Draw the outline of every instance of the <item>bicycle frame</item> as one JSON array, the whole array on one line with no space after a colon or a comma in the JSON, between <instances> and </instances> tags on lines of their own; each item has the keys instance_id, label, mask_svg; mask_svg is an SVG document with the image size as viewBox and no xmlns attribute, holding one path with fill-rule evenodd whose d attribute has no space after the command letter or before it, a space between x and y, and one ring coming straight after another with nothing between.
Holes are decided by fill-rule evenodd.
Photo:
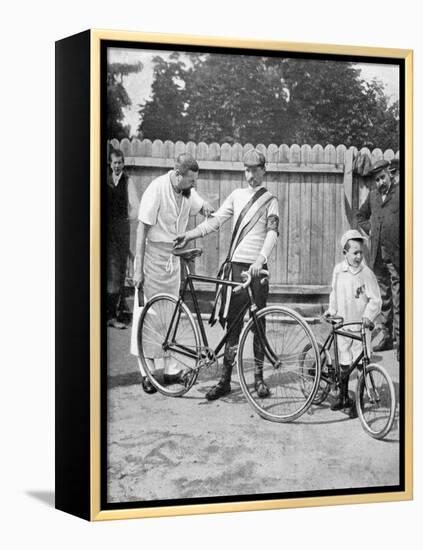
<instances>
[{"instance_id":1,"label":"bicycle frame","mask_svg":"<svg viewBox=\"0 0 423 550\"><path fill-rule=\"evenodd\" d=\"M358 369L361 362L365 373L366 372L366 368L369 364L370 360L368 355L367 342L364 329L362 323L356 322L351 322L345 323L341 323L336 325L332 325L331 330L324 343L321 351L322 359L322 365L325 359L325 353L330 350L333 343L334 349L334 353L335 369L338 374L340 370L338 347L338 344L336 336L342 336L362 342L363 348L358 356L349 367L347 373L349 377L356 367ZM361 324L360 336L351 332L343 330L346 326L356 325ZM367 382L367 377L365 377L366 390L368 391ZM323 373L322 378L327 379Z\"/></svg>"},{"instance_id":2,"label":"bicycle frame","mask_svg":"<svg viewBox=\"0 0 423 550\"><path fill-rule=\"evenodd\" d=\"M176 317L179 304L184 301L185 296L188 290L192 299L203 346L209 350L208 340L200 310L194 285L195 281L208 283L218 285L226 285L234 288L240 286L240 282L231 281L222 279L192 274L186 261L182 259L185 268L186 276L183 284L181 288L177 304L175 308L163 346L165 350L172 349L188 357L193 358L197 358L197 353L180 344L174 345L174 338L179 321ZM268 344L264 333L260 324L257 319L257 313L258 309L255 303L253 293L248 285L247 290L249 301L239 312L235 319L228 328L213 352L216 359L222 349L231 333L238 324L243 321L246 311L249 310L250 314L253 319L257 334L266 356L269 361L276 361L276 357Z\"/></svg>"}]
</instances>

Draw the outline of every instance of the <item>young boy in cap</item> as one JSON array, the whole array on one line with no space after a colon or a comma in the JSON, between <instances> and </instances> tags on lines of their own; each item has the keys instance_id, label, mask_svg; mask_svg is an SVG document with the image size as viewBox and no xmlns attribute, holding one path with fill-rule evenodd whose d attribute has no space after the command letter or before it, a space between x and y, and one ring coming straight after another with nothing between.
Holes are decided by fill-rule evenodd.
<instances>
[{"instance_id":1,"label":"young boy in cap","mask_svg":"<svg viewBox=\"0 0 423 550\"><path fill-rule=\"evenodd\" d=\"M194 229L178 236L174 243L177 248L185 246L187 242L204 236L219 229L227 220L232 219L232 240L226 259L219 271L218 277L235 281L241 281L241 273L248 270L252 276L252 290L259 310L266 306L269 289L268 281L261 285L260 278L260 271L267 268L267 261L277 240L279 219L277 199L267 191L263 184L265 172L265 156L256 149L247 151L243 159L248 187L234 190L214 214ZM206 397L210 401L229 394L231 390L230 382L243 322L230 331L225 347L222 374L218 383L207 392ZM232 295L228 286L220 285L211 319L211 325L217 318L223 327L231 325L240 310L249 299L246 290ZM264 398L270 396L270 391L263 378L263 363L264 353L258 341L254 337L255 374L255 389L260 398Z\"/></svg>"},{"instance_id":2,"label":"young boy in cap","mask_svg":"<svg viewBox=\"0 0 423 550\"><path fill-rule=\"evenodd\" d=\"M343 317L345 322L362 321L365 328L370 328L374 320L380 311L382 303L378 284L375 276L369 267L363 263L363 247L365 238L356 230L349 230L341 237L341 244L345 260L335 266L333 274L332 287L329 302L329 307L325 314L327 316L337 315ZM347 337L338 336L338 348L341 372L340 389L339 395L331 407L333 411L347 409L351 418L355 418L357 415L353 401L349 399L348 388L349 380L348 369L351 364L361 352L361 342ZM351 326L346 329L356 332L360 330L360 326ZM371 348L370 336L367 342L370 353Z\"/></svg>"}]
</instances>

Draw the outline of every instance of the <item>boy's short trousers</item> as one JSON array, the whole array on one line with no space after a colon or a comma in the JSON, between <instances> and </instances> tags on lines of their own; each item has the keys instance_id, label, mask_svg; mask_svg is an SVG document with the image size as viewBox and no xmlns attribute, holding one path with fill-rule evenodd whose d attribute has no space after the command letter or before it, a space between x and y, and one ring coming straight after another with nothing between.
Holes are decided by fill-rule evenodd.
<instances>
[{"instance_id":1,"label":"boy's short trousers","mask_svg":"<svg viewBox=\"0 0 423 550\"><path fill-rule=\"evenodd\" d=\"M345 365L349 365L358 357L362 350L362 345L361 341L351 339L347 337L337 336L338 345L339 359L340 364ZM371 335L370 331L366 331L366 339L367 343L368 355L371 356ZM359 335L359 332L354 332L355 335Z\"/></svg>"}]
</instances>

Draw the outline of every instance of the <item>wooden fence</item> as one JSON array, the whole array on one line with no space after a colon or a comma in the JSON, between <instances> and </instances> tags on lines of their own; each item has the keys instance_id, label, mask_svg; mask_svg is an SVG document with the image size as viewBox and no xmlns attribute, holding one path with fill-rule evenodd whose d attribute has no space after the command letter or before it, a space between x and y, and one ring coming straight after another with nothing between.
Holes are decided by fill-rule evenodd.
<instances>
[{"instance_id":1,"label":"wooden fence","mask_svg":"<svg viewBox=\"0 0 423 550\"><path fill-rule=\"evenodd\" d=\"M280 237L269 261L272 278L271 291L286 294L328 294L333 265L343 258L339 244L341 235L348 229L355 226L355 212L368 193L368 183L365 178L353 174L353 164L358 152L365 153L374 161L383 158L390 160L399 155L393 151L347 148L343 145L334 146L284 145L278 146L273 144L266 147L262 145L256 146L267 158L265 185L279 199L280 219ZM139 197L154 178L173 168L175 156L186 151L199 161L200 171L197 188L200 195L217 208L235 187L246 186L242 157L253 145L204 143L139 140L111 140L110 146L123 150L127 172L135 183ZM231 228L229 222L217 233L208 236L200 242L205 254L196 261L196 272L202 274L215 274L226 255L230 239ZM135 221L130 245L133 250L135 242ZM202 220L198 217L189 221L191 227Z\"/></svg>"}]
</instances>

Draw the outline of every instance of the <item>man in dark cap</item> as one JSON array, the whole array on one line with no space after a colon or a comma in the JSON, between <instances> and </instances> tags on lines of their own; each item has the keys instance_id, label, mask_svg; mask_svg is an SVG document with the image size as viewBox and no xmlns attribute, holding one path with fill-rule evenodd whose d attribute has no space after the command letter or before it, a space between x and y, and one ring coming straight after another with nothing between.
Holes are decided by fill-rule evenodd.
<instances>
[{"instance_id":1,"label":"man in dark cap","mask_svg":"<svg viewBox=\"0 0 423 550\"><path fill-rule=\"evenodd\" d=\"M261 284L260 273L262 269L267 270L267 261L277 240L279 219L278 210L278 200L263 186L266 159L261 151L254 149L246 153L243 160L248 187L240 188L233 191L214 214L195 228L177 237L175 244L177 248L185 246L187 242L204 236L220 229L223 223L230 219L232 220L232 239L226 259L219 271L218 278L241 281L241 272L250 271L252 278L251 286L258 310L266 306L269 289L268 280ZM223 327L233 325L240 311L248 300L248 295L245 290L233 295L228 287L221 285L218 290L215 305L211 319L211 325L218 319ZM231 376L236 356L239 338L242 330L242 322L229 332L225 347L221 378L218 383L206 393L207 400L215 400L231 392ZM259 397L264 398L270 396L270 391L263 377L263 365L264 353L257 339L254 337L255 379L255 389Z\"/></svg>"},{"instance_id":2,"label":"man in dark cap","mask_svg":"<svg viewBox=\"0 0 423 550\"><path fill-rule=\"evenodd\" d=\"M374 272L379 283L382 299L382 340L374 347L374 351L382 351L392 349L395 339L397 351L397 359L399 359L400 338L399 329L400 301L400 205L399 186L395 181L394 174L397 170L398 164L385 160L379 160L372 165L368 175L373 178L375 186L371 191L357 214L357 220L360 228L370 235L371 245L369 266Z\"/></svg>"}]
</instances>

